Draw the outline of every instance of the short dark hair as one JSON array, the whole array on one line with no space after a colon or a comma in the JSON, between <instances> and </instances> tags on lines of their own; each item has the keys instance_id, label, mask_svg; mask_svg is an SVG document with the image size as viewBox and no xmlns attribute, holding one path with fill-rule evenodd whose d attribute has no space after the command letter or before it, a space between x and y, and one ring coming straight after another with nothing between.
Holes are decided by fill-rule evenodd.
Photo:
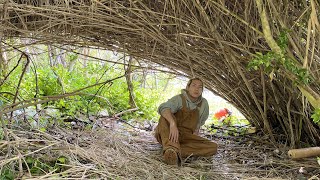
<instances>
[{"instance_id":1,"label":"short dark hair","mask_svg":"<svg viewBox=\"0 0 320 180\"><path fill-rule=\"evenodd\" d=\"M204 84L202 80L198 77L196 77L189 79L189 80L186 87L187 88L190 86L193 80L198 80L202 83L203 87L202 90L204 88Z\"/></svg>"}]
</instances>

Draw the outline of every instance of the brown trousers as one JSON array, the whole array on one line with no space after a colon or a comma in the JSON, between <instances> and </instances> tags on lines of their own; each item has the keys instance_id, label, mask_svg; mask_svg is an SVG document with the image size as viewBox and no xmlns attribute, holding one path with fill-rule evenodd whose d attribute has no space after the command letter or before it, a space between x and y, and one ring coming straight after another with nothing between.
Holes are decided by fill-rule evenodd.
<instances>
[{"instance_id":1,"label":"brown trousers","mask_svg":"<svg viewBox=\"0 0 320 180\"><path fill-rule=\"evenodd\" d=\"M163 147L163 151L169 148L173 149L178 153L180 157L184 158L191 155L196 156L209 156L213 155L217 153L217 144L209 140L193 134L197 126L199 119L199 113L197 108L193 110L189 110L186 106L186 102L184 96L182 96L183 108L174 114L177 125L179 132L179 143L170 142L169 137L170 130L168 121L163 117L160 118L158 125L155 130L155 136L157 140Z\"/></svg>"}]
</instances>

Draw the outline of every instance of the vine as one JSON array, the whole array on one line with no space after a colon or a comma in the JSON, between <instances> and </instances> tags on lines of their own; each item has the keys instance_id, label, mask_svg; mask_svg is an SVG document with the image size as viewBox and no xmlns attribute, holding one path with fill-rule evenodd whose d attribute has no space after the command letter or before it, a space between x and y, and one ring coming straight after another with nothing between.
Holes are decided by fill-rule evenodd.
<instances>
[{"instance_id":1,"label":"vine","mask_svg":"<svg viewBox=\"0 0 320 180\"><path fill-rule=\"evenodd\" d=\"M295 76L295 81L297 84L301 84L306 85L313 81L312 80L312 79L306 68L304 68L300 67L296 62L285 53L285 50L288 46L288 39L287 35L288 31L286 30L281 32L277 40L277 44L281 49L281 54L271 51L264 54L260 52L256 52L255 56L248 64L248 69L251 70L258 70L259 68L263 68L266 73L271 74L275 73L276 72L280 73L283 69L291 74Z\"/></svg>"}]
</instances>

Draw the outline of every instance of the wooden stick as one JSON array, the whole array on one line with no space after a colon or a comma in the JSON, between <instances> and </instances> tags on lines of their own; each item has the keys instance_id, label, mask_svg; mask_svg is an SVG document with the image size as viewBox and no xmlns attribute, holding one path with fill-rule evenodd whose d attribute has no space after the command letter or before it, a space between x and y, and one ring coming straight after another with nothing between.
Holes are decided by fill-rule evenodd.
<instances>
[{"instance_id":1,"label":"wooden stick","mask_svg":"<svg viewBox=\"0 0 320 180\"><path fill-rule=\"evenodd\" d=\"M310 148L294 149L288 151L288 156L293 159L298 159L303 158L316 156L320 156L320 147L310 147Z\"/></svg>"}]
</instances>

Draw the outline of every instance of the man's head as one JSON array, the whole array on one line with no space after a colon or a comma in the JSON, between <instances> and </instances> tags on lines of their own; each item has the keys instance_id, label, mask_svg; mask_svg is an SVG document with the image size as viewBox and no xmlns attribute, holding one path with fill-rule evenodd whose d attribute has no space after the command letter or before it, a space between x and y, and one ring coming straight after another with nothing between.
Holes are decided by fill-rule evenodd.
<instances>
[{"instance_id":1,"label":"man's head","mask_svg":"<svg viewBox=\"0 0 320 180\"><path fill-rule=\"evenodd\" d=\"M186 89L188 93L192 98L196 99L202 95L203 89L204 88L202 80L199 78L193 78L189 80L187 84Z\"/></svg>"}]
</instances>

